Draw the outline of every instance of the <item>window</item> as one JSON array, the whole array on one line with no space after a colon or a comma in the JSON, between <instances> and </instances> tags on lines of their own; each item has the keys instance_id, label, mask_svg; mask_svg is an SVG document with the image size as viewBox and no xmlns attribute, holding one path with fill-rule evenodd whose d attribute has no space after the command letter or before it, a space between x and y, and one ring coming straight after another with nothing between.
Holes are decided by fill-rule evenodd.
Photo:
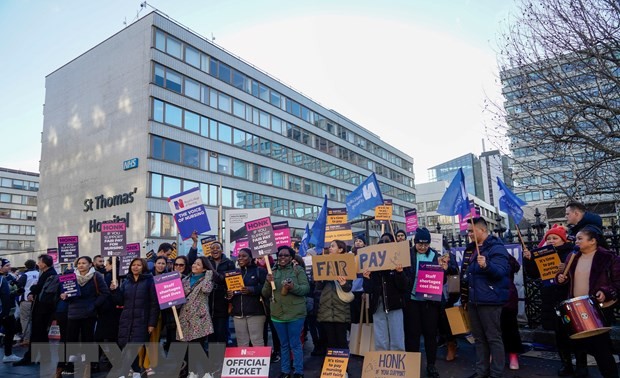
<instances>
[{"instance_id":1,"label":"window","mask_svg":"<svg viewBox=\"0 0 620 378\"><path fill-rule=\"evenodd\" d=\"M165 105L165 123L174 126L178 127L182 127L182 109L167 103Z\"/></svg>"},{"instance_id":2,"label":"window","mask_svg":"<svg viewBox=\"0 0 620 378\"><path fill-rule=\"evenodd\" d=\"M245 116L245 104L237 99L233 99L233 114L238 117L243 119Z\"/></svg>"},{"instance_id":3,"label":"window","mask_svg":"<svg viewBox=\"0 0 620 378\"><path fill-rule=\"evenodd\" d=\"M269 114L264 112L260 111L259 121L259 125L262 127L269 129L270 127L269 118Z\"/></svg>"},{"instance_id":4,"label":"window","mask_svg":"<svg viewBox=\"0 0 620 378\"><path fill-rule=\"evenodd\" d=\"M159 86L164 87L164 83L165 83L164 79L165 75L163 67L159 66L160 65L155 65L155 84Z\"/></svg>"},{"instance_id":5,"label":"window","mask_svg":"<svg viewBox=\"0 0 620 378\"><path fill-rule=\"evenodd\" d=\"M163 157L163 142L162 138L158 137L153 137L152 153L152 157L158 159L162 159Z\"/></svg>"},{"instance_id":6,"label":"window","mask_svg":"<svg viewBox=\"0 0 620 378\"><path fill-rule=\"evenodd\" d=\"M218 140L223 142L226 143L230 144L232 143L232 139L231 132L232 134L232 129L230 126L220 123L219 126Z\"/></svg>"},{"instance_id":7,"label":"window","mask_svg":"<svg viewBox=\"0 0 620 378\"><path fill-rule=\"evenodd\" d=\"M157 237L161 236L161 214L159 213L150 213L149 216L149 236L153 237Z\"/></svg>"},{"instance_id":8,"label":"window","mask_svg":"<svg viewBox=\"0 0 620 378\"><path fill-rule=\"evenodd\" d=\"M233 128L233 143L236 147L243 148L245 147L245 134L246 133L241 130L235 128L234 130Z\"/></svg>"},{"instance_id":9,"label":"window","mask_svg":"<svg viewBox=\"0 0 620 378\"><path fill-rule=\"evenodd\" d=\"M232 207L232 190L227 188L222 188L222 206L228 207Z\"/></svg>"},{"instance_id":10,"label":"window","mask_svg":"<svg viewBox=\"0 0 620 378\"><path fill-rule=\"evenodd\" d=\"M185 81L185 94L190 97L198 101L201 101L200 89L200 85L196 82L192 80L186 78Z\"/></svg>"},{"instance_id":11,"label":"window","mask_svg":"<svg viewBox=\"0 0 620 378\"><path fill-rule=\"evenodd\" d=\"M271 168L263 167L255 167L255 170L258 169L258 181L259 183L271 185L272 183L272 170Z\"/></svg>"},{"instance_id":12,"label":"window","mask_svg":"<svg viewBox=\"0 0 620 378\"><path fill-rule=\"evenodd\" d=\"M233 77L232 80L232 85L237 88L241 90L244 90L244 86L245 76L239 72L233 69L232 73Z\"/></svg>"},{"instance_id":13,"label":"window","mask_svg":"<svg viewBox=\"0 0 620 378\"><path fill-rule=\"evenodd\" d=\"M193 167L199 168L199 149L191 146L185 145L183 149L183 163L186 165Z\"/></svg>"},{"instance_id":14,"label":"window","mask_svg":"<svg viewBox=\"0 0 620 378\"><path fill-rule=\"evenodd\" d=\"M155 46L158 50L165 51L165 34L162 32L158 30L156 30L155 35Z\"/></svg>"},{"instance_id":15,"label":"window","mask_svg":"<svg viewBox=\"0 0 620 378\"><path fill-rule=\"evenodd\" d=\"M201 186L200 185L199 183L188 180L184 180L183 183L183 191L186 191L193 188L197 188Z\"/></svg>"},{"instance_id":16,"label":"window","mask_svg":"<svg viewBox=\"0 0 620 378\"><path fill-rule=\"evenodd\" d=\"M231 68L226 65L220 62L219 63L219 68L217 77L221 80L225 82L230 84L231 82Z\"/></svg>"},{"instance_id":17,"label":"window","mask_svg":"<svg viewBox=\"0 0 620 378\"><path fill-rule=\"evenodd\" d=\"M181 192L181 179L165 176L163 178L163 197L168 198Z\"/></svg>"},{"instance_id":18,"label":"window","mask_svg":"<svg viewBox=\"0 0 620 378\"><path fill-rule=\"evenodd\" d=\"M280 94L272 90L270 93L271 94L270 101L271 104L279 108L280 107L281 99Z\"/></svg>"},{"instance_id":19,"label":"window","mask_svg":"<svg viewBox=\"0 0 620 378\"><path fill-rule=\"evenodd\" d=\"M233 175L240 178L244 179L248 179L247 174L247 168L248 164L247 163L243 161L238 159L234 159L233 171Z\"/></svg>"},{"instance_id":20,"label":"window","mask_svg":"<svg viewBox=\"0 0 620 378\"><path fill-rule=\"evenodd\" d=\"M273 117L271 119L271 130L279 134L282 134L282 122L279 118Z\"/></svg>"},{"instance_id":21,"label":"window","mask_svg":"<svg viewBox=\"0 0 620 378\"><path fill-rule=\"evenodd\" d=\"M224 174L229 175L232 173L231 164L231 158L224 156L220 155L218 159L218 172Z\"/></svg>"},{"instance_id":22,"label":"window","mask_svg":"<svg viewBox=\"0 0 620 378\"><path fill-rule=\"evenodd\" d=\"M231 113L231 101L230 97L222 93L219 93L218 100L218 109L219 109L228 113Z\"/></svg>"},{"instance_id":23,"label":"window","mask_svg":"<svg viewBox=\"0 0 620 378\"><path fill-rule=\"evenodd\" d=\"M281 188L285 188L285 180L284 175L282 172L275 170L274 170L272 174L272 177L273 185Z\"/></svg>"},{"instance_id":24,"label":"window","mask_svg":"<svg viewBox=\"0 0 620 378\"><path fill-rule=\"evenodd\" d=\"M259 84L259 98L263 100L264 101L268 102L270 101L269 94L269 89L265 86L261 84Z\"/></svg>"},{"instance_id":25,"label":"window","mask_svg":"<svg viewBox=\"0 0 620 378\"><path fill-rule=\"evenodd\" d=\"M180 42L174 39L167 35L167 39L166 52L171 55L179 59L182 59L181 44Z\"/></svg>"},{"instance_id":26,"label":"window","mask_svg":"<svg viewBox=\"0 0 620 378\"><path fill-rule=\"evenodd\" d=\"M153 173L152 175L151 173L151 196L154 197L162 197L162 176L158 174Z\"/></svg>"},{"instance_id":27,"label":"window","mask_svg":"<svg viewBox=\"0 0 620 378\"><path fill-rule=\"evenodd\" d=\"M177 232L177 228L173 218L172 215L164 214L162 214L161 217L162 224L161 225L161 236L164 237L172 238L172 237L176 238Z\"/></svg>"},{"instance_id":28,"label":"window","mask_svg":"<svg viewBox=\"0 0 620 378\"><path fill-rule=\"evenodd\" d=\"M164 160L166 160L174 162L180 162L181 160L181 146L179 143L169 140L164 140Z\"/></svg>"},{"instance_id":29,"label":"window","mask_svg":"<svg viewBox=\"0 0 620 378\"><path fill-rule=\"evenodd\" d=\"M156 99L154 99L153 106L153 118L156 122L160 122L160 123L164 121L164 104L163 102Z\"/></svg>"},{"instance_id":30,"label":"window","mask_svg":"<svg viewBox=\"0 0 620 378\"><path fill-rule=\"evenodd\" d=\"M167 70L166 75L166 88L169 89L178 93L182 93L182 87L181 76L169 70Z\"/></svg>"},{"instance_id":31,"label":"window","mask_svg":"<svg viewBox=\"0 0 620 378\"><path fill-rule=\"evenodd\" d=\"M185 59L187 63L197 68L200 68L200 52L195 49L189 46L186 46L186 48L185 55L186 53Z\"/></svg>"},{"instance_id":32,"label":"window","mask_svg":"<svg viewBox=\"0 0 620 378\"><path fill-rule=\"evenodd\" d=\"M185 116L184 125L185 129L192 132L199 133L200 131L200 117L196 114L186 111L184 115Z\"/></svg>"}]
</instances>

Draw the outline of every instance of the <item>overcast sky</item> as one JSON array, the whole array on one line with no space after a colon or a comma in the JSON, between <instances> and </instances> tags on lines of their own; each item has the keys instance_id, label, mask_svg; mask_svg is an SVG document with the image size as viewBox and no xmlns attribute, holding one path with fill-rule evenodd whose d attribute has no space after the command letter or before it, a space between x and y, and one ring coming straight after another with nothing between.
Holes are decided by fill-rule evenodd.
<instances>
[{"instance_id":1,"label":"overcast sky","mask_svg":"<svg viewBox=\"0 0 620 378\"><path fill-rule=\"evenodd\" d=\"M155 7L180 23L205 37L215 36L215 43L246 60L328 108L333 109L380 136L384 140L413 157L417 184L428 181L427 168L469 152L481 153L486 115L482 109L486 96L498 98L500 89L497 79L495 41L500 25L515 8L510 0L451 0L313 1L153 0L142 10L139 1L119 0L94 1L72 0L61 1L0 0L0 45L2 53L0 84L0 127L1 134L0 166L38 172L45 91L45 76L118 31ZM487 141L486 150L494 149Z\"/></svg>"}]
</instances>

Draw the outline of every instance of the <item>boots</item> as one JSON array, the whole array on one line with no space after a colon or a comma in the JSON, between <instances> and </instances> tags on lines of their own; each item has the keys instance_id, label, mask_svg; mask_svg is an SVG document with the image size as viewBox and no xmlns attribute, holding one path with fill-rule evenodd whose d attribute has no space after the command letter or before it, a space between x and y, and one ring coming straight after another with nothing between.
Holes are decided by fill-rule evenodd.
<instances>
[{"instance_id":1,"label":"boots","mask_svg":"<svg viewBox=\"0 0 620 378\"><path fill-rule=\"evenodd\" d=\"M559 354L561 362L561 366L557 373L557 375L562 377L565 376L572 376L574 372L572 361L571 353L569 352L564 351L560 351Z\"/></svg>"},{"instance_id":2,"label":"boots","mask_svg":"<svg viewBox=\"0 0 620 378\"><path fill-rule=\"evenodd\" d=\"M587 355L585 352L581 351L575 353L576 357L576 362L575 377L580 378L587 377L588 375L587 359Z\"/></svg>"},{"instance_id":3,"label":"boots","mask_svg":"<svg viewBox=\"0 0 620 378\"><path fill-rule=\"evenodd\" d=\"M457 344L456 341L448 341L447 344L447 348L446 361L453 361L456 357Z\"/></svg>"}]
</instances>

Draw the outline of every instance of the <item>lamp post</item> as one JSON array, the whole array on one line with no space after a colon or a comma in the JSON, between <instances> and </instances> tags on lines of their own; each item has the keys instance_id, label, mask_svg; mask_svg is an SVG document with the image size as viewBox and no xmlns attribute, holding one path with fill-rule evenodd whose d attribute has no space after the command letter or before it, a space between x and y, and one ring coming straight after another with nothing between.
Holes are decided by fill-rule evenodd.
<instances>
[{"instance_id":1,"label":"lamp post","mask_svg":"<svg viewBox=\"0 0 620 378\"><path fill-rule=\"evenodd\" d=\"M503 226L502 221L503 220L501 216L498 214L497 214L495 219L496 221L496 226L493 231L498 234L497 235L501 240L503 234L506 230L506 227Z\"/></svg>"},{"instance_id":2,"label":"lamp post","mask_svg":"<svg viewBox=\"0 0 620 378\"><path fill-rule=\"evenodd\" d=\"M536 234L537 240L541 240L543 236L543 231L546 226L544 222L541 222L540 218L542 214L539 211L537 207L534 214L535 218L536 219L534 223L531 227L536 231Z\"/></svg>"}]
</instances>

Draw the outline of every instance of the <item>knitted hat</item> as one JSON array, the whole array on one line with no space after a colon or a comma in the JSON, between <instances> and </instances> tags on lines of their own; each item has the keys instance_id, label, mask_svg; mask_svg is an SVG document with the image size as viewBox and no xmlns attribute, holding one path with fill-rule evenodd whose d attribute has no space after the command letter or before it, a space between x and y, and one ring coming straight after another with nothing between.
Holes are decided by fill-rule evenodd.
<instances>
[{"instance_id":1,"label":"knitted hat","mask_svg":"<svg viewBox=\"0 0 620 378\"><path fill-rule=\"evenodd\" d=\"M4 267L5 265L10 264L10 261L7 259L2 258L1 260L0 258L0 263L1 263L0 267Z\"/></svg>"},{"instance_id":2,"label":"knitted hat","mask_svg":"<svg viewBox=\"0 0 620 378\"><path fill-rule=\"evenodd\" d=\"M404 230L400 229L397 231L396 231L395 235L403 234L405 237L406 239L407 235L406 232Z\"/></svg>"},{"instance_id":3,"label":"knitted hat","mask_svg":"<svg viewBox=\"0 0 620 378\"><path fill-rule=\"evenodd\" d=\"M555 235L559 237L565 242L567 241L567 233L566 229L562 226L557 224L554 224L544 235L544 236L539 244L539 247L545 246L547 238L550 235Z\"/></svg>"},{"instance_id":4,"label":"knitted hat","mask_svg":"<svg viewBox=\"0 0 620 378\"><path fill-rule=\"evenodd\" d=\"M430 245L431 239L430 231L426 228L427 227L417 228L414 239L414 243L429 243Z\"/></svg>"}]
</instances>

